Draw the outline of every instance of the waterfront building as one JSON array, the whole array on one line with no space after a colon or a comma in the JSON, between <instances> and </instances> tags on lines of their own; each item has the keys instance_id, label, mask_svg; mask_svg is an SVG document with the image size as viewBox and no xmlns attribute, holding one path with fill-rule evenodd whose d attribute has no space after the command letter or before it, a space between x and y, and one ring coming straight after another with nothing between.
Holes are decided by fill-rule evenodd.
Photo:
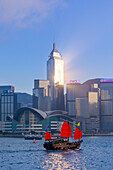
<instances>
[{"instance_id":1,"label":"waterfront building","mask_svg":"<svg viewBox=\"0 0 113 170\"><path fill-rule=\"evenodd\" d=\"M101 130L104 132L113 131L113 79L100 79L100 84L101 100L100 106L101 108L100 112L101 122Z\"/></svg>"},{"instance_id":2,"label":"waterfront building","mask_svg":"<svg viewBox=\"0 0 113 170\"><path fill-rule=\"evenodd\" d=\"M99 105L98 92L88 92L88 96L89 110L89 116L92 117L98 117L99 119L99 113L100 109L99 111Z\"/></svg>"},{"instance_id":3,"label":"waterfront building","mask_svg":"<svg viewBox=\"0 0 113 170\"><path fill-rule=\"evenodd\" d=\"M47 112L39 110L39 109L24 107L19 109L18 109L15 115L14 119L17 123L16 128L16 132L20 133L24 132L28 133L33 132L40 133L42 134L46 132L47 125L48 126L49 126L48 130L51 131L52 134L59 133L61 129L61 127L64 121L68 121L72 126L74 125L75 127L76 122L73 123L74 119L73 121L68 115L67 112L59 110L53 111L47 111Z\"/></svg>"},{"instance_id":4,"label":"waterfront building","mask_svg":"<svg viewBox=\"0 0 113 170\"><path fill-rule=\"evenodd\" d=\"M91 89L94 93L94 91L98 93L98 103L95 103L93 106L95 105L95 107L93 115L95 116L95 114L98 115L99 112L99 116L97 116L96 115L97 123L98 121L100 126L99 128L101 132L106 133L112 131L113 131L113 108L112 110L113 106L113 79L111 78L99 78L101 79L97 78L99 79L92 79L85 82L85 84L89 84L92 88ZM97 97L97 94L96 95Z\"/></svg>"},{"instance_id":5,"label":"waterfront building","mask_svg":"<svg viewBox=\"0 0 113 170\"><path fill-rule=\"evenodd\" d=\"M47 65L47 80L49 80L50 84L50 88L51 104L51 109L54 110L58 109L56 103L56 96L58 87L58 85L56 90L56 83L60 84L59 85L59 89L61 89L62 88L63 90L64 82L64 62L62 58L62 56L56 48L56 44L54 43L53 45L53 49L50 54L48 58ZM61 97L64 97L64 93L62 94L63 96ZM64 105L63 101L62 104ZM61 107L64 108L64 106ZM61 88L60 87L61 84Z\"/></svg>"},{"instance_id":6,"label":"waterfront building","mask_svg":"<svg viewBox=\"0 0 113 170\"><path fill-rule=\"evenodd\" d=\"M75 116L76 118L76 120L85 120L85 124L84 128L87 133L91 133L104 132L102 133L113 131L113 79L97 78L98 79L94 79L88 80L82 84L78 83L79 84L75 83L71 82L71 83L68 82L66 86L66 108L69 113L70 117Z\"/></svg>"},{"instance_id":7,"label":"waterfront building","mask_svg":"<svg viewBox=\"0 0 113 170\"><path fill-rule=\"evenodd\" d=\"M47 80L40 80L36 79L38 80L34 80L34 84L33 95L33 107L40 110L45 111L51 110L51 102L49 94L49 81Z\"/></svg>"},{"instance_id":8,"label":"waterfront building","mask_svg":"<svg viewBox=\"0 0 113 170\"><path fill-rule=\"evenodd\" d=\"M14 92L15 89L14 86L8 85L3 85L5 86L0 86L0 94L1 94L6 91L6 92L11 91L9 92Z\"/></svg>"},{"instance_id":9,"label":"waterfront building","mask_svg":"<svg viewBox=\"0 0 113 170\"><path fill-rule=\"evenodd\" d=\"M81 100L78 100L82 98L81 102L87 98L88 98L88 93L90 89L89 85L81 84L80 85L79 81L75 80L76 81L72 80L74 81L68 81L66 85L66 110L69 114L69 116L76 117L77 112L76 109L76 105L77 105L79 105L78 102L80 103L80 101ZM77 102L77 104L76 104L76 100ZM77 106L78 109L79 106ZM83 107L86 105L82 106Z\"/></svg>"},{"instance_id":10,"label":"waterfront building","mask_svg":"<svg viewBox=\"0 0 113 170\"><path fill-rule=\"evenodd\" d=\"M76 112L76 117L89 118L89 115L88 108L89 110L88 105L88 98L86 97L82 98L76 98L75 102Z\"/></svg>"},{"instance_id":11,"label":"waterfront building","mask_svg":"<svg viewBox=\"0 0 113 170\"><path fill-rule=\"evenodd\" d=\"M5 120L6 122L9 116L13 117L17 107L17 97L15 93L14 92L14 86L0 86L0 110L1 108L0 113L1 121L5 122Z\"/></svg>"},{"instance_id":12,"label":"waterfront building","mask_svg":"<svg viewBox=\"0 0 113 170\"><path fill-rule=\"evenodd\" d=\"M18 121L16 121L10 117L9 117L7 121L3 122L2 120L0 123L0 129L1 133L5 134L3 133L7 133L11 134L16 132L17 122Z\"/></svg>"},{"instance_id":13,"label":"waterfront building","mask_svg":"<svg viewBox=\"0 0 113 170\"><path fill-rule=\"evenodd\" d=\"M84 126L83 128L85 132L91 132L95 133L99 131L100 129L100 93L99 86L96 79L95 81L90 80L82 84L77 80L69 81L68 82L66 85L66 108L69 113L70 116L72 117L76 117L76 120L80 120Z\"/></svg>"},{"instance_id":14,"label":"waterfront building","mask_svg":"<svg viewBox=\"0 0 113 170\"><path fill-rule=\"evenodd\" d=\"M59 83L56 83L55 86L55 97L56 95L55 102L55 106L56 110L64 110L64 85L59 85Z\"/></svg>"},{"instance_id":15,"label":"waterfront building","mask_svg":"<svg viewBox=\"0 0 113 170\"><path fill-rule=\"evenodd\" d=\"M17 98L16 94L15 94L11 91L12 92L8 91L4 91L1 95L1 121L5 122L6 120L7 122L8 116L9 116L13 117L17 107Z\"/></svg>"}]
</instances>

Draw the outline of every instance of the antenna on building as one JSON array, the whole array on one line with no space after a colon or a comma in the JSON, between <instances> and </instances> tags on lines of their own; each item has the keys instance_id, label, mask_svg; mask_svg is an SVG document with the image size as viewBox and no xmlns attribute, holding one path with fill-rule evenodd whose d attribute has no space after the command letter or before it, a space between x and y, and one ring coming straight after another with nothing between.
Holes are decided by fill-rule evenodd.
<instances>
[{"instance_id":1,"label":"antenna on building","mask_svg":"<svg viewBox=\"0 0 113 170\"><path fill-rule=\"evenodd\" d=\"M54 38L53 49L56 49L55 38L55 31L54 33Z\"/></svg>"},{"instance_id":2,"label":"antenna on building","mask_svg":"<svg viewBox=\"0 0 113 170\"><path fill-rule=\"evenodd\" d=\"M54 33L54 44L55 42L55 31Z\"/></svg>"}]
</instances>

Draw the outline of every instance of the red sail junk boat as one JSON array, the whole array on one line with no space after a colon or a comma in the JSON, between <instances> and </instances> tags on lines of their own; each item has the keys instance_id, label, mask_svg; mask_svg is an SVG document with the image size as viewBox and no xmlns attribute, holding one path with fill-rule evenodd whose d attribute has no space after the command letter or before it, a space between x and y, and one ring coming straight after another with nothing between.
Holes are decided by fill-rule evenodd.
<instances>
[{"instance_id":1,"label":"red sail junk boat","mask_svg":"<svg viewBox=\"0 0 113 170\"><path fill-rule=\"evenodd\" d=\"M64 122L61 128L61 137L56 139L51 139L51 134L50 132L46 132L45 136L45 140L44 147L45 148L48 150L60 150L75 149L80 149L80 146L83 141L84 140L80 140L82 138L82 134L81 130L79 130L76 126L76 129L74 135L74 139L79 141L71 142L69 142L69 136L70 138L72 133L71 129L71 125L70 125L66 122L64 120Z\"/></svg>"}]
</instances>

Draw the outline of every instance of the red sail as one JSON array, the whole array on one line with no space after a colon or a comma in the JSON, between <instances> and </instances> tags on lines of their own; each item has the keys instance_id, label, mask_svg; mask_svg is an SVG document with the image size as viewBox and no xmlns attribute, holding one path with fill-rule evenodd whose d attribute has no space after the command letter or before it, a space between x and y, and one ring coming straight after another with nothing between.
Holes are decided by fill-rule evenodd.
<instances>
[{"instance_id":1,"label":"red sail","mask_svg":"<svg viewBox=\"0 0 113 170\"><path fill-rule=\"evenodd\" d=\"M70 125L66 122L64 120L64 122L61 129L61 137L71 137L71 132L72 134L71 129L71 125Z\"/></svg>"},{"instance_id":2,"label":"red sail","mask_svg":"<svg viewBox=\"0 0 113 170\"><path fill-rule=\"evenodd\" d=\"M74 134L74 138L75 140L80 139L82 138L82 134L81 129L80 131L77 127Z\"/></svg>"},{"instance_id":3,"label":"red sail","mask_svg":"<svg viewBox=\"0 0 113 170\"><path fill-rule=\"evenodd\" d=\"M51 133L50 132L46 132L45 136L45 140L50 140L51 138Z\"/></svg>"}]
</instances>

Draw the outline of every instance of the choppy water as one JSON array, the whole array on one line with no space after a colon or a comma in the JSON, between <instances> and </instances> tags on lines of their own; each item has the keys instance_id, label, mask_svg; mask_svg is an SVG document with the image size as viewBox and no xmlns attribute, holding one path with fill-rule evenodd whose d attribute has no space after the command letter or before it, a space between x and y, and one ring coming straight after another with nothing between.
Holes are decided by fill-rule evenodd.
<instances>
[{"instance_id":1,"label":"choppy water","mask_svg":"<svg viewBox=\"0 0 113 170\"><path fill-rule=\"evenodd\" d=\"M46 170L51 169L55 170L66 169L76 170L81 169L85 170L90 169L90 170L94 169L101 170L109 170L113 169L113 137L84 137L83 139L84 141L81 147L81 150L77 151L72 150L64 151L46 151L43 147L43 145L44 139L40 140L37 140L37 144L33 143L33 141L29 140L25 140L22 138L0 138L0 170L29 170L42 169Z\"/></svg>"}]
</instances>

